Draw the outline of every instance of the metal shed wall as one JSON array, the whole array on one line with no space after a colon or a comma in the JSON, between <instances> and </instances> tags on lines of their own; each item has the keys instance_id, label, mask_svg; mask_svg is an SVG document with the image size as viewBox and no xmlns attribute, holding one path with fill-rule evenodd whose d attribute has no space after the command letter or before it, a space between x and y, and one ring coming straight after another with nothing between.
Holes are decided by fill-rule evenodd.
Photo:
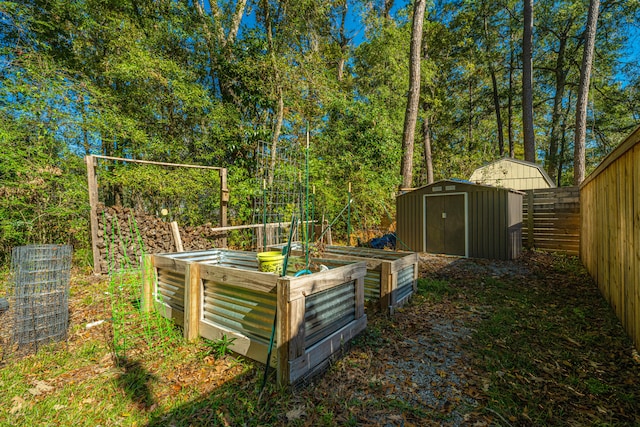
<instances>
[{"instance_id":1,"label":"metal shed wall","mask_svg":"<svg viewBox=\"0 0 640 427\"><path fill-rule=\"evenodd\" d=\"M451 181L440 181L401 195L397 197L397 232L400 248L405 246L414 251L426 251L425 238L425 204L430 195L465 194L467 202L467 253L469 257L497 259L513 259L520 254L522 242L521 232L522 224L522 194L511 190Z\"/></svg>"}]
</instances>

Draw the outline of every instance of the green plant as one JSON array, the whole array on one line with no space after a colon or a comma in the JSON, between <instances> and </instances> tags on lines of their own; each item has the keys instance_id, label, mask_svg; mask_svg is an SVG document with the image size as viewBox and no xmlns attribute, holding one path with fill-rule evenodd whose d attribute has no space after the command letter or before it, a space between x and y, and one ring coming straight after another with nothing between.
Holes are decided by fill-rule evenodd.
<instances>
[{"instance_id":1,"label":"green plant","mask_svg":"<svg viewBox=\"0 0 640 427\"><path fill-rule=\"evenodd\" d=\"M600 395L608 393L610 391L610 387L596 378L589 378L584 382L589 392L590 393L596 395Z\"/></svg>"},{"instance_id":2,"label":"green plant","mask_svg":"<svg viewBox=\"0 0 640 427\"><path fill-rule=\"evenodd\" d=\"M217 359L223 358L223 357L231 352L231 348L230 348L236 339L235 337L228 337L227 335L223 335L220 339L214 341L210 340L205 340L207 345L210 349L210 353Z\"/></svg>"},{"instance_id":3,"label":"green plant","mask_svg":"<svg viewBox=\"0 0 640 427\"><path fill-rule=\"evenodd\" d=\"M418 295L425 297L429 300L436 301L440 301L445 296L451 296L456 294L456 291L451 286L448 282L442 280L427 278L422 278L418 280L417 288L418 286Z\"/></svg>"}]
</instances>

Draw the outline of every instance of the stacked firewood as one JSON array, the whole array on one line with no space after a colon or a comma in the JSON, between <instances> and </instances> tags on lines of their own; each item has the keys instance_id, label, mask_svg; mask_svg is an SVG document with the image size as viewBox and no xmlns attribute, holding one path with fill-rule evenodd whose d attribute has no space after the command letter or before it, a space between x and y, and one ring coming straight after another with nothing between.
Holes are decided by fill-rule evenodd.
<instances>
[{"instance_id":1,"label":"stacked firewood","mask_svg":"<svg viewBox=\"0 0 640 427\"><path fill-rule=\"evenodd\" d=\"M176 252L177 246L171 231L170 223L162 218L119 206L109 206L99 205L97 211L98 229L96 245L100 253L102 272L118 271L123 268L139 265L140 256L144 253L153 253ZM192 227L179 227L181 241L185 251L207 249L221 246L224 235L212 231L211 223L202 226Z\"/></svg>"}]
</instances>

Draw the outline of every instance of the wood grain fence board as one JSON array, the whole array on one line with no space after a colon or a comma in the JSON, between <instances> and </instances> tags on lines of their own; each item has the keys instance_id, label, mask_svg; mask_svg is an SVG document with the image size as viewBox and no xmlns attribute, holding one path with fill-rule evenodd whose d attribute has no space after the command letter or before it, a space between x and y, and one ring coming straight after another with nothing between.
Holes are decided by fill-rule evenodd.
<instances>
[{"instance_id":1,"label":"wood grain fence board","mask_svg":"<svg viewBox=\"0 0 640 427\"><path fill-rule=\"evenodd\" d=\"M633 340L636 348L640 349L640 266L640 126L624 141L605 158L592 174L588 176L580 187L582 200L584 204L581 217L582 245L580 249L581 260L598 285L600 291L620 320L627 333Z\"/></svg>"},{"instance_id":2,"label":"wood grain fence board","mask_svg":"<svg viewBox=\"0 0 640 427\"><path fill-rule=\"evenodd\" d=\"M571 254L579 254L581 230L579 189L575 187L539 190L528 190L523 202L523 244L529 247L535 247L540 249L562 251Z\"/></svg>"}]
</instances>

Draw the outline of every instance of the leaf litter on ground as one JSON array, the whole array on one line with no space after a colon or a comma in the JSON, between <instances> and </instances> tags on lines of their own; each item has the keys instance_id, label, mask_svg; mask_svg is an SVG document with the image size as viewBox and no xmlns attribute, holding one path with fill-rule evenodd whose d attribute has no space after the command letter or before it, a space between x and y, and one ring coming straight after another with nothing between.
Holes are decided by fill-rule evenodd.
<instances>
[{"instance_id":1,"label":"leaf litter on ground","mask_svg":"<svg viewBox=\"0 0 640 427\"><path fill-rule=\"evenodd\" d=\"M517 261L500 261L421 255L419 290L410 303L390 317L370 309L367 328L327 371L292 390L278 389L270 380L263 403L257 403L263 365L231 356L215 359L203 343L173 345L169 353L154 349L152 344L142 344L128 352L128 362L136 365L140 372L131 385L121 379L127 373L109 349L112 325L106 284L91 278L75 277L70 302L70 332L66 350L77 357L66 366L44 370L35 363L21 365L24 377L11 377L8 371L2 373L0 381L26 381L19 389L27 392L0 399L8 420L24 420L43 399L61 399L51 406L52 421L68 412L77 418L87 414L108 395L113 396L92 419L95 423L115 422L124 425L382 425L386 426L437 425L552 425L629 424L640 423L640 368L637 353L589 276L574 257L526 250ZM135 386L147 393L143 406L121 387ZM103 319L108 320L87 330L83 325ZM62 397L73 386L73 400ZM130 325L139 319L132 314ZM92 404L80 404L92 398ZM8 364L1 371L12 369Z\"/></svg>"}]
</instances>

